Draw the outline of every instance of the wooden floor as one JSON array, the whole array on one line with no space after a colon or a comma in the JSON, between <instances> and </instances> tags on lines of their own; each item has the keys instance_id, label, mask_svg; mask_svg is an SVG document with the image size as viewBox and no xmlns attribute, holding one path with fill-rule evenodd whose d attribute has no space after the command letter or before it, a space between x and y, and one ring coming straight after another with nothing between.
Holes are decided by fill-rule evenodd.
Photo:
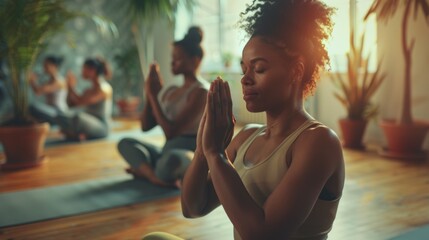
<instances>
[{"instance_id":1,"label":"wooden floor","mask_svg":"<svg viewBox=\"0 0 429 240\"><path fill-rule=\"evenodd\" d=\"M347 180L343 197L330 239L354 239L359 240L386 239L419 226L429 224L429 165L428 161L418 163L381 158L374 151L362 152L345 150ZM138 239L146 233L154 231L166 231L188 239L232 239L232 226L221 208L203 218L190 220L182 217L179 197L172 198L76 216L0 229L0 239ZM0 193L23 190L101 178L123 175L125 165L117 152L115 142L100 141L90 143L59 146L46 149L49 160L42 167L15 172L0 172ZM0 153L0 159L4 158Z\"/></svg>"}]
</instances>

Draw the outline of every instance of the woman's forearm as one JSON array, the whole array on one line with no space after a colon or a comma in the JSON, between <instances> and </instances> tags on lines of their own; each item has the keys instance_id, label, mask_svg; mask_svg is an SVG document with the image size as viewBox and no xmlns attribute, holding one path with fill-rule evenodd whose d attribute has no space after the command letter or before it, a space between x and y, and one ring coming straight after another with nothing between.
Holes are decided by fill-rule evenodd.
<instances>
[{"instance_id":1,"label":"woman's forearm","mask_svg":"<svg viewBox=\"0 0 429 240\"><path fill-rule=\"evenodd\" d=\"M226 154L215 154L207 157L208 164L210 171L213 184L220 202L224 208L226 213L243 239L261 239L261 237L266 237L269 235L263 235L268 233L265 222L265 214L263 208L258 205L248 193L240 177L234 168L232 163L226 158Z\"/></svg>"},{"instance_id":2,"label":"woman's forearm","mask_svg":"<svg viewBox=\"0 0 429 240\"><path fill-rule=\"evenodd\" d=\"M195 154L190 166L188 168L182 183L182 192L181 196L182 210L184 216L190 218L199 217L204 215L211 211L208 207L209 199L210 195L209 194L210 189L208 179L208 166L205 157L201 151L196 150Z\"/></svg>"},{"instance_id":3,"label":"woman's forearm","mask_svg":"<svg viewBox=\"0 0 429 240\"><path fill-rule=\"evenodd\" d=\"M79 102L80 98L72 87L68 87L67 102L69 106L75 106L79 104Z\"/></svg>"},{"instance_id":4,"label":"woman's forearm","mask_svg":"<svg viewBox=\"0 0 429 240\"><path fill-rule=\"evenodd\" d=\"M36 95L40 95L39 92L39 86L34 82L30 82L30 85Z\"/></svg>"},{"instance_id":5,"label":"woman's forearm","mask_svg":"<svg viewBox=\"0 0 429 240\"><path fill-rule=\"evenodd\" d=\"M140 119L141 127L142 131L147 131L151 129L157 125L155 117L154 118L152 107L150 103L150 101L147 96L146 98L145 105L143 109L143 111L140 117Z\"/></svg>"},{"instance_id":6,"label":"woman's forearm","mask_svg":"<svg viewBox=\"0 0 429 240\"><path fill-rule=\"evenodd\" d=\"M50 83L42 85L37 86L36 85L34 91L35 89L36 94L41 95L50 94L55 92L59 90L60 90L61 86L57 83L59 82L53 82L55 83Z\"/></svg>"}]
</instances>

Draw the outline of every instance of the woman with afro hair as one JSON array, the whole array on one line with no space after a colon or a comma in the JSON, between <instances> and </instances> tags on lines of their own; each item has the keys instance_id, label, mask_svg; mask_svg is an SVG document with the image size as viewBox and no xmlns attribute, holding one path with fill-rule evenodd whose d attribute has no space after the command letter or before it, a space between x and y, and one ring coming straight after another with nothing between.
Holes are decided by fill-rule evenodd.
<instances>
[{"instance_id":1,"label":"woman with afro hair","mask_svg":"<svg viewBox=\"0 0 429 240\"><path fill-rule=\"evenodd\" d=\"M207 99L206 109L200 124L195 155L184 177L182 188L182 210L185 217L192 218L204 216L221 204L234 227L234 239L294 239L317 240L326 239L332 227L343 188L345 173L341 146L336 134L305 111L303 101L315 89L319 74L330 61L323 42L328 38L332 29L331 16L334 10L317 0L254 0L242 14L241 24L251 37L243 49L242 62L243 76L241 80L243 95L248 112L266 112L266 125L251 124L246 126L232 139L234 122L231 99L228 84L219 78L212 83Z\"/></svg>"}]
</instances>

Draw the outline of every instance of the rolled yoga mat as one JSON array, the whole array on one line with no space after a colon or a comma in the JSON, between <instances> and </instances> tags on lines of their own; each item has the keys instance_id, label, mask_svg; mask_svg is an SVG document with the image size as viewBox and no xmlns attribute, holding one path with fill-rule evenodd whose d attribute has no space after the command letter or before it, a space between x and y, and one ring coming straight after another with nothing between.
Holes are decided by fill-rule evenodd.
<instances>
[{"instance_id":1,"label":"rolled yoga mat","mask_svg":"<svg viewBox=\"0 0 429 240\"><path fill-rule=\"evenodd\" d=\"M133 179L129 176L119 177L95 180L57 186L0 194L0 228L17 225L65 217L139 203L179 195L179 190L171 188L164 188L156 186L144 180L139 180Z\"/></svg>"}]
</instances>

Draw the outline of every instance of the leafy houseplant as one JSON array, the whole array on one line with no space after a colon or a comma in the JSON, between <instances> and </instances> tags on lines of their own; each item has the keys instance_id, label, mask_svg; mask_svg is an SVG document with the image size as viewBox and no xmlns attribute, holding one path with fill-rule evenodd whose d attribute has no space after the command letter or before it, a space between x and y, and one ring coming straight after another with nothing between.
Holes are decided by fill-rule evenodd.
<instances>
[{"instance_id":1,"label":"leafy houseplant","mask_svg":"<svg viewBox=\"0 0 429 240\"><path fill-rule=\"evenodd\" d=\"M117 100L117 104L120 110L122 115L128 115L136 113L140 102L138 97L141 84L142 74L139 62L139 57L137 48L135 45L128 48L120 54L118 54L113 58L122 74L123 78L118 78L114 79L113 83L115 90L120 91L120 96Z\"/></svg>"},{"instance_id":2,"label":"leafy houseplant","mask_svg":"<svg viewBox=\"0 0 429 240\"><path fill-rule=\"evenodd\" d=\"M335 75L331 75L332 80L341 93L335 92L334 95L347 110L347 117L340 120L340 126L342 131L343 141L343 146L358 149L363 148L362 139L368 120L377 114L377 107L371 103L371 99L387 75L380 73L380 64L379 62L374 73L370 73L369 66L370 53L364 57L364 45L365 33L360 37L360 43L356 43L353 30L350 35L350 51L346 54L347 58L347 76L343 77L338 71Z\"/></svg>"},{"instance_id":3,"label":"leafy houseplant","mask_svg":"<svg viewBox=\"0 0 429 240\"><path fill-rule=\"evenodd\" d=\"M231 64L234 58L234 55L232 53L228 52L224 52L222 55L222 62L224 63L224 67L227 69L229 69L231 66Z\"/></svg>"},{"instance_id":4,"label":"leafy houseplant","mask_svg":"<svg viewBox=\"0 0 429 240\"><path fill-rule=\"evenodd\" d=\"M0 56L6 60L9 71L10 81L8 83L11 90L10 94L13 101L14 118L10 123L14 125L26 125L35 123L31 119L28 113L28 80L26 74L30 69L37 55L42 47L43 40L62 28L65 22L77 16L76 14L65 9L63 5L60 1L51 1L33 0L29 1L21 0L2 0L0 3L0 39L6 45L1 49Z\"/></svg>"},{"instance_id":5,"label":"leafy houseplant","mask_svg":"<svg viewBox=\"0 0 429 240\"><path fill-rule=\"evenodd\" d=\"M408 30L413 11L416 19L420 11L426 19L429 20L429 2L426 0L375 0L365 16L365 20L373 13L377 13L377 19L387 21L397 14L398 11L403 10L401 26L401 45L405 63L404 72L403 99L400 117L394 121L390 120L382 121L381 126L387 139L388 144L388 148L381 152L382 155L400 158L425 158L421 149L424 139L429 128L429 124L420 122L414 120L412 114L411 94L412 56L416 39L414 38L410 40L408 36Z\"/></svg>"},{"instance_id":6,"label":"leafy houseplant","mask_svg":"<svg viewBox=\"0 0 429 240\"><path fill-rule=\"evenodd\" d=\"M67 21L84 14L67 10L62 0L0 0L0 59L6 62L6 66L8 70L5 82L9 90L9 94L12 100L13 106L13 118L0 128L0 140L4 146L7 162L2 165L2 169L11 169L35 166L41 164L44 157L43 152L44 144L49 127L47 123L38 123L32 119L28 112L28 96L29 82L27 74L31 68L36 57L43 47L46 39L61 30ZM113 30L114 25L100 18L94 17L92 18L101 31L106 29Z\"/></svg>"}]
</instances>

